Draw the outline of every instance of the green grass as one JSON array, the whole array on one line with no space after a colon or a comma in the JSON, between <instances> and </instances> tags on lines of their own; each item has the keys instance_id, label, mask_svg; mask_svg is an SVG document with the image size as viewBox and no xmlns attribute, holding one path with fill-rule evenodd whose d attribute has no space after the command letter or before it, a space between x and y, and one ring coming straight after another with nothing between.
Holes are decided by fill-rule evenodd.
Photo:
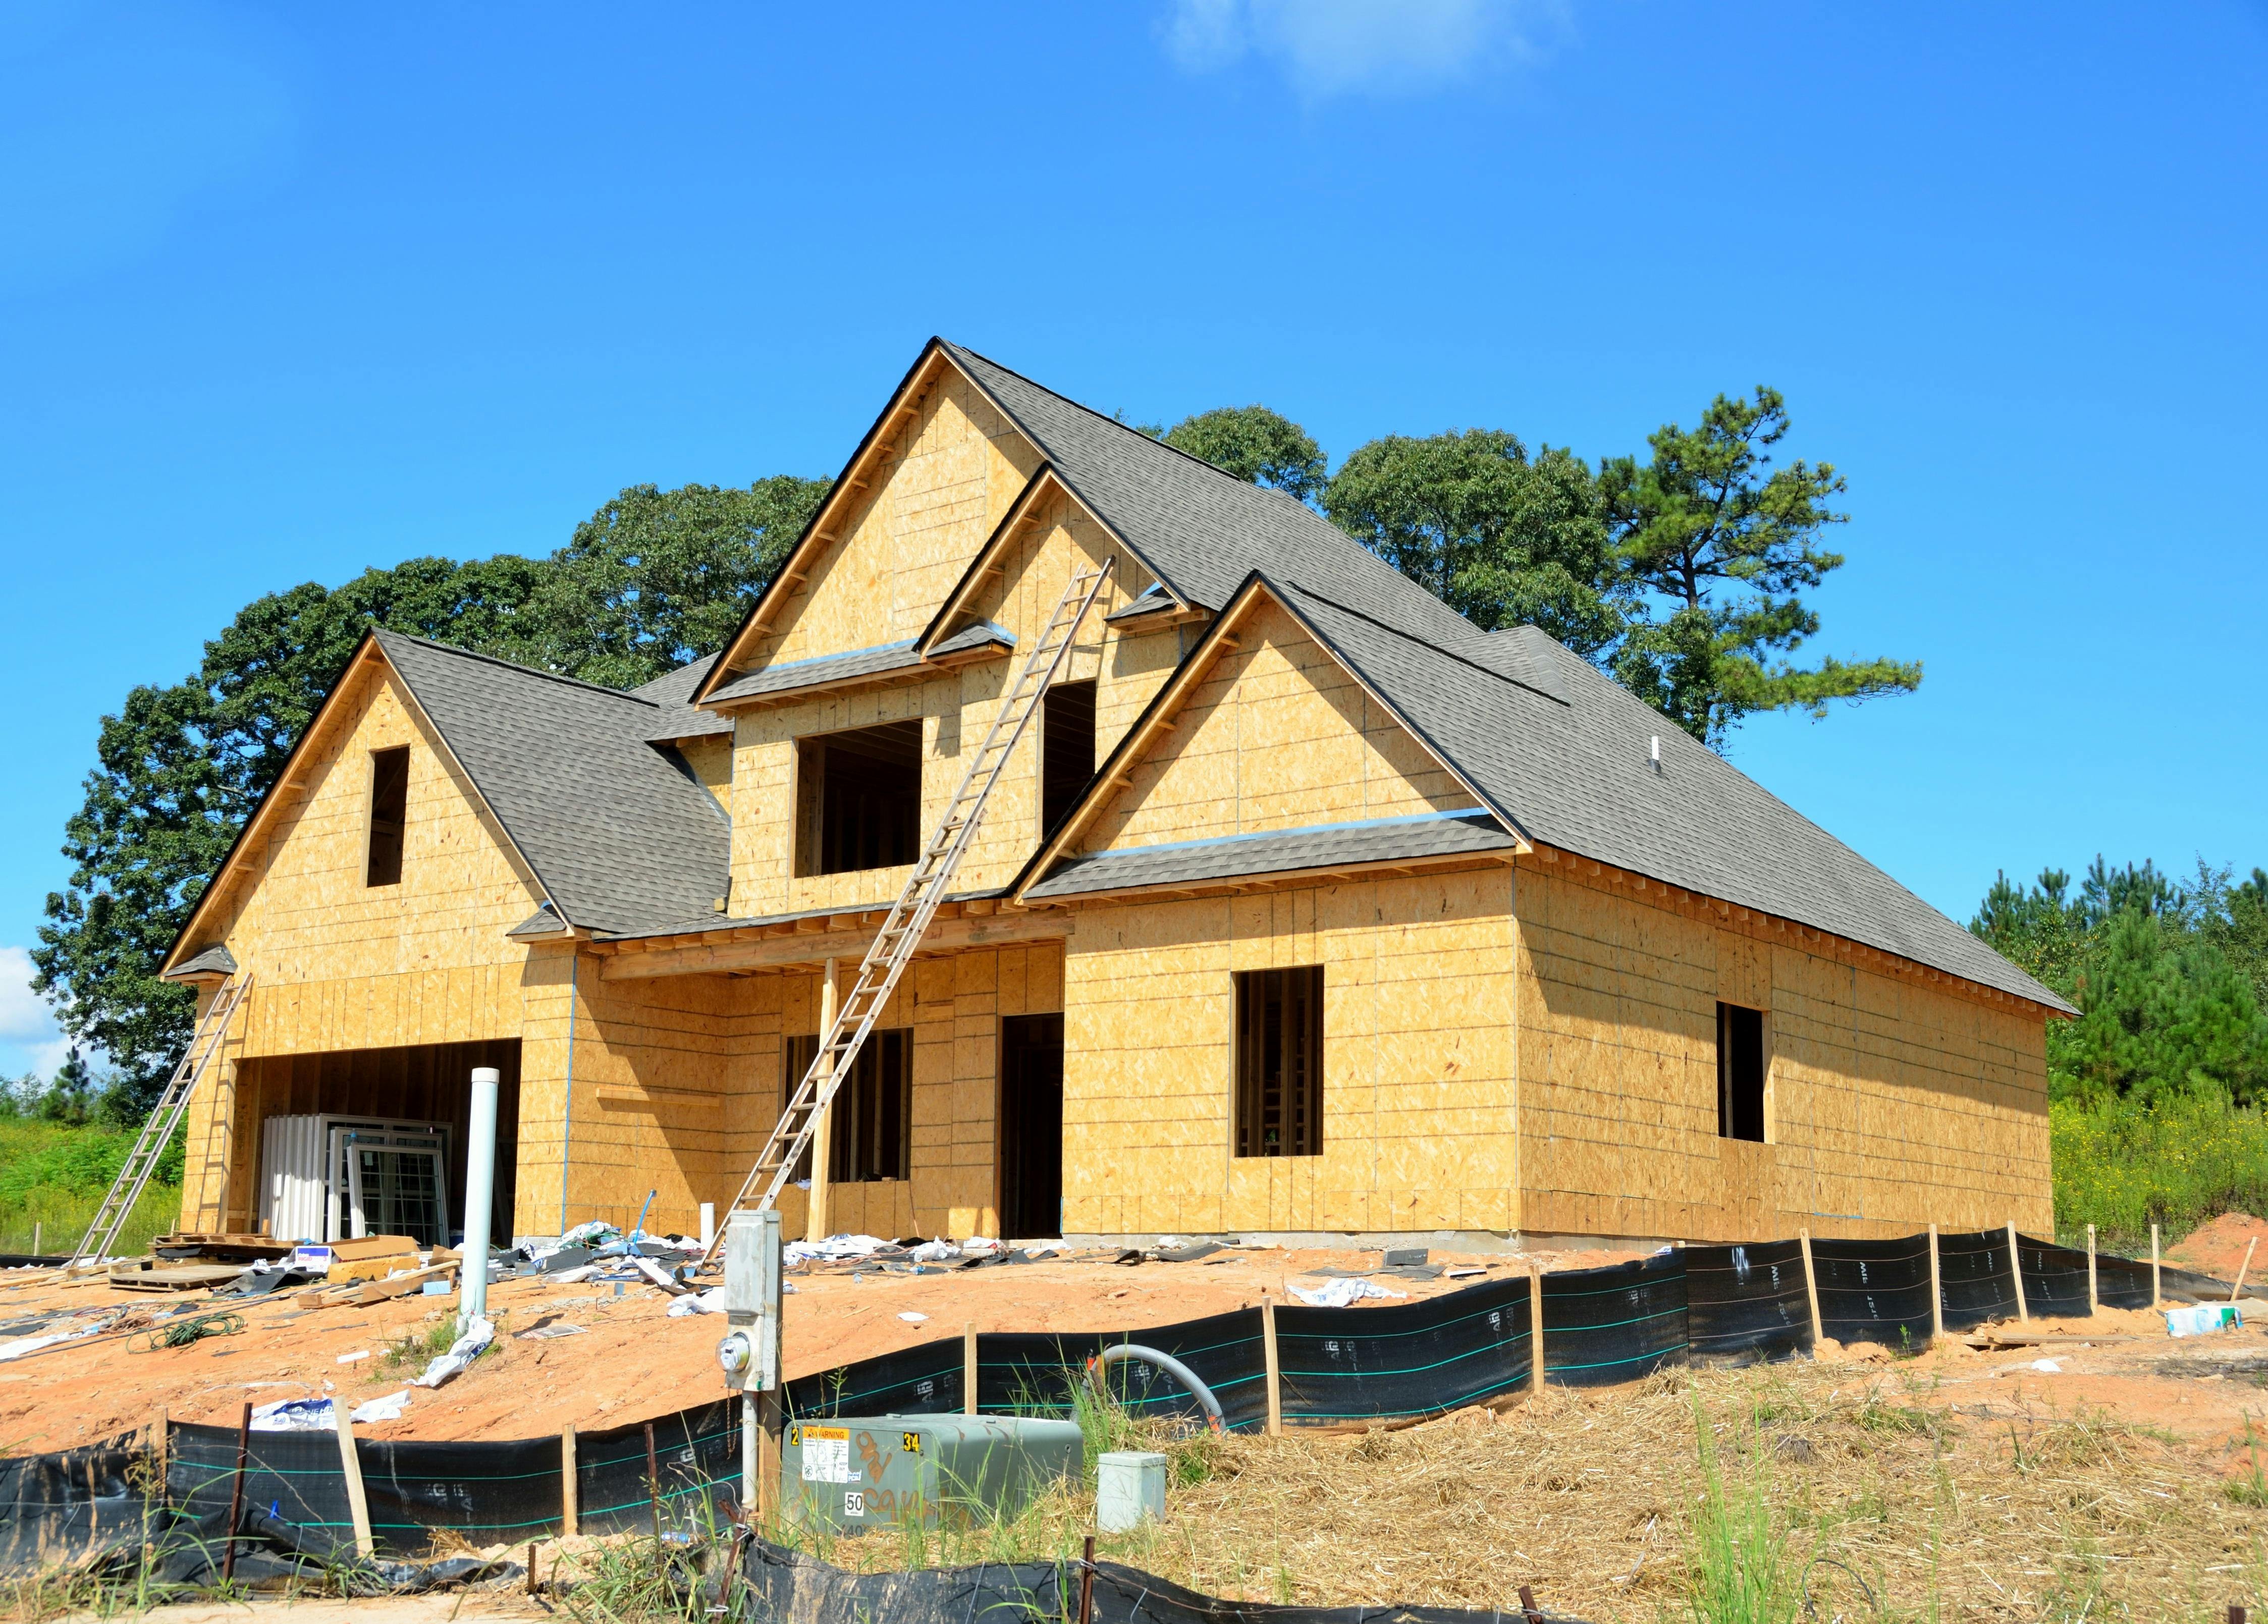
<instances>
[{"instance_id":1,"label":"green grass","mask_svg":"<svg viewBox=\"0 0 2268 1624\"><path fill-rule=\"evenodd\" d=\"M96 1125L75 1126L33 1118L0 1117L0 1252L30 1253L37 1231L46 1253L67 1253L77 1245L131 1147L133 1134ZM151 1236L174 1229L180 1211L180 1143L178 1138L159 1162L158 1172L120 1233L114 1252L121 1256L147 1251Z\"/></svg>"},{"instance_id":2,"label":"green grass","mask_svg":"<svg viewBox=\"0 0 2268 1624\"><path fill-rule=\"evenodd\" d=\"M2051 1108L2057 1228L2065 1240L2080 1245L2088 1224L2094 1224L2102 1248L2146 1257L2151 1224L2160 1224L2167 1245L2228 1211L2268 1212L2268 1117L2212 1096L2176 1096L2151 1110L2117 1099L2094 1105L2057 1100Z\"/></svg>"}]
</instances>

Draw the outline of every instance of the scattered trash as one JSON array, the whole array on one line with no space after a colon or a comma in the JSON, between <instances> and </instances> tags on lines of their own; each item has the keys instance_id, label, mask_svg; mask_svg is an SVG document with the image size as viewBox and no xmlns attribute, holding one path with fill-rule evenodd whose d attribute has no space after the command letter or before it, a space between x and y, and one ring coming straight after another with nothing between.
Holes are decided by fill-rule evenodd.
<instances>
[{"instance_id":1,"label":"scattered trash","mask_svg":"<svg viewBox=\"0 0 2268 1624\"><path fill-rule=\"evenodd\" d=\"M2179 1338L2241 1328L2242 1314L2234 1304L2199 1304L2192 1306L2162 1310L2169 1336ZM0 1357L9 1356L6 1350L0 1348Z\"/></svg>"},{"instance_id":2,"label":"scattered trash","mask_svg":"<svg viewBox=\"0 0 2268 1624\"><path fill-rule=\"evenodd\" d=\"M960 1249L953 1244L939 1238L924 1242L910 1249L907 1255L916 1262L937 1262L957 1259L961 1254Z\"/></svg>"},{"instance_id":3,"label":"scattered trash","mask_svg":"<svg viewBox=\"0 0 2268 1624\"><path fill-rule=\"evenodd\" d=\"M1461 1268L1453 1268L1447 1270L1447 1277L1453 1279L1462 1279L1480 1276L1486 1274L1486 1269L1482 1267L1469 1266Z\"/></svg>"},{"instance_id":4,"label":"scattered trash","mask_svg":"<svg viewBox=\"0 0 2268 1624\"><path fill-rule=\"evenodd\" d=\"M1406 1294L1380 1285L1367 1279L1344 1277L1328 1281L1322 1287L1309 1289L1292 1284L1289 1290L1300 1301L1309 1305L1338 1308L1349 1307L1357 1301L1367 1299L1402 1299Z\"/></svg>"},{"instance_id":5,"label":"scattered trash","mask_svg":"<svg viewBox=\"0 0 2268 1624\"><path fill-rule=\"evenodd\" d=\"M621 1238L621 1231L612 1224L602 1221L593 1221L573 1227L560 1238L560 1248L577 1247L593 1247Z\"/></svg>"},{"instance_id":6,"label":"scattered trash","mask_svg":"<svg viewBox=\"0 0 2268 1624\"><path fill-rule=\"evenodd\" d=\"M423 1374L414 1379L412 1385L438 1388L466 1368L493 1342L495 1334L493 1326L487 1319L475 1317L447 1351L432 1360Z\"/></svg>"},{"instance_id":7,"label":"scattered trash","mask_svg":"<svg viewBox=\"0 0 2268 1624\"><path fill-rule=\"evenodd\" d=\"M632 1260L638 1273L655 1285L674 1296L681 1296L691 1290L681 1282L673 1272L652 1260L641 1256Z\"/></svg>"},{"instance_id":8,"label":"scattered trash","mask_svg":"<svg viewBox=\"0 0 2268 1624\"><path fill-rule=\"evenodd\" d=\"M925 1314L916 1311L902 1311L897 1316L898 1319L909 1323L925 1323L929 1317Z\"/></svg>"},{"instance_id":9,"label":"scattered trash","mask_svg":"<svg viewBox=\"0 0 2268 1624\"><path fill-rule=\"evenodd\" d=\"M250 1427L253 1431L335 1431L336 1426L333 1399L298 1398L254 1407Z\"/></svg>"},{"instance_id":10,"label":"scattered trash","mask_svg":"<svg viewBox=\"0 0 2268 1624\"><path fill-rule=\"evenodd\" d=\"M446 1278L432 1278L423 1281L419 1294L425 1296L448 1296L454 1290L453 1282Z\"/></svg>"},{"instance_id":11,"label":"scattered trash","mask_svg":"<svg viewBox=\"0 0 2268 1624\"><path fill-rule=\"evenodd\" d=\"M1163 1242L1147 1254L1158 1260L1168 1262L1189 1262L1209 1257L1224 1250L1217 1243L1176 1241L1169 1246Z\"/></svg>"},{"instance_id":12,"label":"scattered trash","mask_svg":"<svg viewBox=\"0 0 2268 1624\"><path fill-rule=\"evenodd\" d=\"M725 1312L724 1289L719 1287L701 1292L688 1292L673 1299L667 1311L668 1317L688 1317L696 1315Z\"/></svg>"},{"instance_id":13,"label":"scattered trash","mask_svg":"<svg viewBox=\"0 0 2268 1624\"><path fill-rule=\"evenodd\" d=\"M799 1241L788 1243L783 1249L784 1260L790 1265L817 1260L860 1259L872 1257L880 1253L898 1253L900 1249L892 1243L870 1235L836 1234L817 1241Z\"/></svg>"},{"instance_id":14,"label":"scattered trash","mask_svg":"<svg viewBox=\"0 0 2268 1624\"><path fill-rule=\"evenodd\" d=\"M2026 1368L2033 1370L2046 1373L2062 1373L2062 1366L2058 1360L2051 1358L2043 1358L2031 1362Z\"/></svg>"},{"instance_id":15,"label":"scattered trash","mask_svg":"<svg viewBox=\"0 0 2268 1624\"><path fill-rule=\"evenodd\" d=\"M1388 1247L1382 1250L1381 1266L1388 1268L1425 1266L1429 1260L1429 1249L1425 1247Z\"/></svg>"},{"instance_id":16,"label":"scattered trash","mask_svg":"<svg viewBox=\"0 0 2268 1624\"><path fill-rule=\"evenodd\" d=\"M1068 1243L1059 1238L1041 1240L1027 1244L1022 1249L1027 1256L1035 1257L1052 1253L1069 1253Z\"/></svg>"},{"instance_id":17,"label":"scattered trash","mask_svg":"<svg viewBox=\"0 0 2268 1624\"><path fill-rule=\"evenodd\" d=\"M91 1334L100 1328L99 1322L64 1332L22 1338L0 1347L0 1361L12 1360L37 1351L45 1348Z\"/></svg>"},{"instance_id":18,"label":"scattered trash","mask_svg":"<svg viewBox=\"0 0 2268 1624\"><path fill-rule=\"evenodd\" d=\"M343 1364L359 1362L370 1358L370 1351L365 1349L342 1354L337 1356L336 1363Z\"/></svg>"},{"instance_id":19,"label":"scattered trash","mask_svg":"<svg viewBox=\"0 0 2268 1624\"><path fill-rule=\"evenodd\" d=\"M350 1414L350 1423L372 1424L400 1419L409 1406L411 1396L410 1390L406 1389L367 1401L355 1407Z\"/></svg>"},{"instance_id":20,"label":"scattered trash","mask_svg":"<svg viewBox=\"0 0 2268 1624\"><path fill-rule=\"evenodd\" d=\"M586 1334L586 1328L572 1323L541 1323L525 1331L516 1334L515 1340L547 1340Z\"/></svg>"},{"instance_id":21,"label":"scattered trash","mask_svg":"<svg viewBox=\"0 0 2268 1624\"><path fill-rule=\"evenodd\" d=\"M972 1236L961 1241L960 1249L965 1254L999 1253L1003 1248L1003 1243L999 1239L980 1236Z\"/></svg>"}]
</instances>

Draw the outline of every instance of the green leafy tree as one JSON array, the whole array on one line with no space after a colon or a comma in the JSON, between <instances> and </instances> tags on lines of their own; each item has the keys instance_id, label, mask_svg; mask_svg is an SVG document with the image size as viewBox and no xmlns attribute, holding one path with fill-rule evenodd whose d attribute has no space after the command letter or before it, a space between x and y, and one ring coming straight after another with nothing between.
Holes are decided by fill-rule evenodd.
<instances>
[{"instance_id":1,"label":"green leafy tree","mask_svg":"<svg viewBox=\"0 0 2268 1624\"><path fill-rule=\"evenodd\" d=\"M1826 527L1846 520L1829 504L1846 483L1831 465L1799 461L1766 472L1790 422L1779 393L1759 386L1751 400L1717 396L1692 431L1668 424L1650 437L1650 459L1609 458L1601 467L1599 481L1618 561L1645 607L1612 655L1610 668L1619 680L1701 741L1719 748L1734 725L1753 712L1798 708L1822 717L1831 703L1913 690L1922 680L1919 664L1880 658L1848 663L1830 657L1808 668L1787 658L1820 629L1820 617L1800 597L1846 561L1819 545Z\"/></svg>"},{"instance_id":2,"label":"green leafy tree","mask_svg":"<svg viewBox=\"0 0 2268 1624\"><path fill-rule=\"evenodd\" d=\"M630 489L608 503L547 560L507 555L470 562L426 556L367 571L334 590L309 582L248 603L206 647L197 672L172 687L137 686L101 724L82 805L67 823L64 851L73 867L64 889L49 896L33 957L36 988L54 1000L64 1031L115 1067L114 1108L130 1117L144 1112L189 1035L195 996L157 977L164 954L245 819L272 784L364 632L378 626L623 687L645 680L719 643L806 521L825 484L790 477L760 481L745 490Z\"/></svg>"},{"instance_id":3,"label":"green leafy tree","mask_svg":"<svg viewBox=\"0 0 2268 1624\"><path fill-rule=\"evenodd\" d=\"M1327 462L1320 446L1300 426L1263 405L1223 408L1191 415L1160 436L1154 429L1144 431L1251 483L1279 489L1302 502L1314 501L1325 486Z\"/></svg>"},{"instance_id":4,"label":"green leafy tree","mask_svg":"<svg viewBox=\"0 0 2268 1624\"><path fill-rule=\"evenodd\" d=\"M829 488L829 481L783 475L756 481L747 489L690 485L666 492L651 484L627 488L578 527L568 544L553 555L534 605L532 661L603 686L635 687L721 647L745 613L748 600L770 577L801 534Z\"/></svg>"},{"instance_id":5,"label":"green leafy tree","mask_svg":"<svg viewBox=\"0 0 2268 1624\"><path fill-rule=\"evenodd\" d=\"M1970 928L2002 953L2079 1006L2079 1018L2051 1024L2047 1040L2051 1091L2058 1099L2095 1104L2116 1098L2151 1108L2176 1094L2201 1091L2242 1106L2268 1101L2268 1020L2252 979L2227 949L2235 910L2251 908L2250 893L2228 885L2228 872L2200 866L2196 884L2179 885L2148 863L2113 869L2098 856L2075 893L2064 871L2049 870L2029 888L1998 877Z\"/></svg>"},{"instance_id":6,"label":"green leafy tree","mask_svg":"<svg viewBox=\"0 0 2268 1624\"><path fill-rule=\"evenodd\" d=\"M1501 430L1471 430L1420 438L1392 436L1367 443L1348 457L1322 494L1323 509L1344 531L1484 629L1532 622L1586 658L1597 658L1623 635L1631 601L1610 544L1600 489L1586 464L1565 450L1543 445L1532 459L1519 437Z\"/></svg>"}]
</instances>

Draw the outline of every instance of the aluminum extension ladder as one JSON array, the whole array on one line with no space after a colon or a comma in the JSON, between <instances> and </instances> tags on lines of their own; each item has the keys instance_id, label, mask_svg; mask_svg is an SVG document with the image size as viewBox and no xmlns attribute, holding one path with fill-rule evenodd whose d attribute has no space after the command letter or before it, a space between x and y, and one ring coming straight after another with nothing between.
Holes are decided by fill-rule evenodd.
<instances>
[{"instance_id":1,"label":"aluminum extension ladder","mask_svg":"<svg viewBox=\"0 0 2268 1624\"><path fill-rule=\"evenodd\" d=\"M221 1048L231 1020L251 986L253 976L249 971L223 982L93 1218L69 1261L73 1264L106 1255L133 1210L185 1113L200 1080Z\"/></svg>"},{"instance_id":2,"label":"aluminum extension ladder","mask_svg":"<svg viewBox=\"0 0 2268 1624\"><path fill-rule=\"evenodd\" d=\"M762 1187L753 1210L771 1209L902 974L917 948L983 816L990 795L1067 655L1072 637L1113 571L1115 554L1092 570L1073 574L1040 638L998 708L982 745L860 966L856 983L843 998L806 1072L766 1143L761 1156L715 1230L710 1255L721 1245L732 1214L749 1205L751 1194Z\"/></svg>"}]
</instances>

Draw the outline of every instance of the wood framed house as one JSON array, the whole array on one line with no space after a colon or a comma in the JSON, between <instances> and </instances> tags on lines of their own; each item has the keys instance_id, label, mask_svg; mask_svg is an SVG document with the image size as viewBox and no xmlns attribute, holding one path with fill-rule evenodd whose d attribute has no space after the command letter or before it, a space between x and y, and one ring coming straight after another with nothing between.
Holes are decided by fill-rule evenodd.
<instances>
[{"instance_id":1,"label":"wood framed house","mask_svg":"<svg viewBox=\"0 0 2268 1624\"><path fill-rule=\"evenodd\" d=\"M1241 482L955 345L932 340L898 386L792 554L724 650L623 694L382 631L366 639L183 930L165 974L211 988L239 968L255 976L217 1073L193 1106L182 1224L192 1228L454 1225L468 1068L504 1071L497 1231L542 1236L597 1216L685 1231L739 1186L812 1049L833 974L847 982L1016 667L1077 566L1112 557L1115 574L990 805L977 843L835 1108L789 1224L878 1234L1543 1234L1723 1239L2051 1223L2043 1036L2056 996L1537 630L1483 633L1289 497Z\"/></svg>"}]
</instances>

